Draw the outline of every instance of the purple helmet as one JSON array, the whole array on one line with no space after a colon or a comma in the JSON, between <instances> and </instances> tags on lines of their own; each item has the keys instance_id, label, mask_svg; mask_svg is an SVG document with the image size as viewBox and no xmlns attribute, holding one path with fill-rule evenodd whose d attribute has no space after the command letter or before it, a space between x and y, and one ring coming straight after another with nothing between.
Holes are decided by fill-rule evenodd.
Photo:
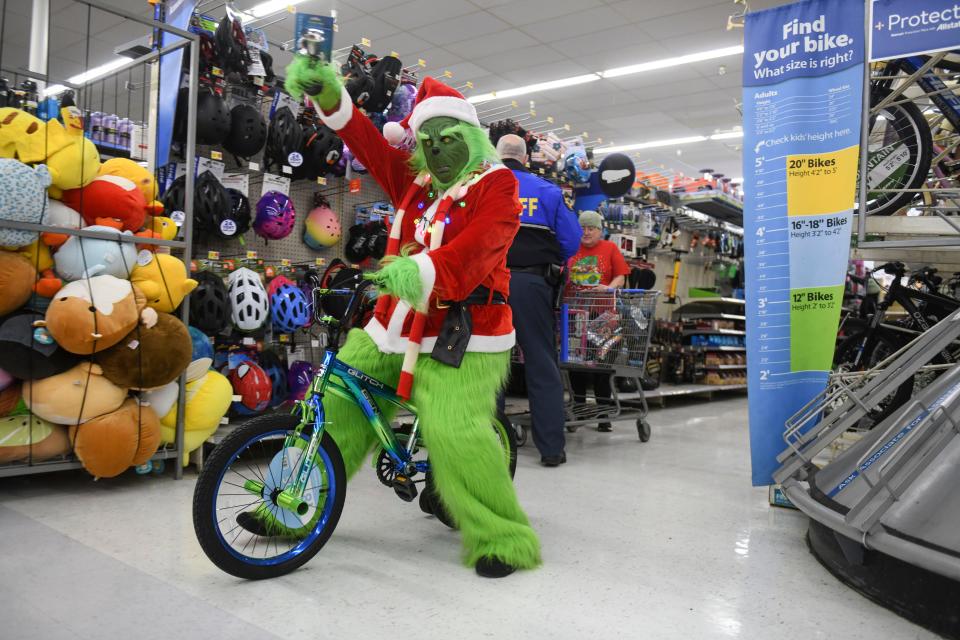
<instances>
[{"instance_id":1,"label":"purple helmet","mask_svg":"<svg viewBox=\"0 0 960 640\"><path fill-rule=\"evenodd\" d=\"M256 206L256 217L253 223L255 233L267 239L281 239L289 235L293 231L295 220L295 212L293 204L289 197L277 191L267 191L259 200Z\"/></svg>"},{"instance_id":2,"label":"purple helmet","mask_svg":"<svg viewBox=\"0 0 960 640\"><path fill-rule=\"evenodd\" d=\"M400 122L412 112L417 92L417 86L410 84L401 84L396 90L387 112L387 120L391 122Z\"/></svg>"},{"instance_id":3,"label":"purple helmet","mask_svg":"<svg viewBox=\"0 0 960 640\"><path fill-rule=\"evenodd\" d=\"M290 363L287 376L289 395L289 399L294 400L303 400L311 382L316 373L316 369L311 363L304 361L295 361Z\"/></svg>"}]
</instances>

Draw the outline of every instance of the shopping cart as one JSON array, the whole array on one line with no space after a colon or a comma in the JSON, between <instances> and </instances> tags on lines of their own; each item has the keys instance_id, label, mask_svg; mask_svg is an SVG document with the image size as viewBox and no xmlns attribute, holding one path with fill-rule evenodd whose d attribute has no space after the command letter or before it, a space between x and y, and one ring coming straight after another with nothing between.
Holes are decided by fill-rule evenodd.
<instances>
[{"instance_id":1,"label":"shopping cart","mask_svg":"<svg viewBox=\"0 0 960 640\"><path fill-rule=\"evenodd\" d=\"M650 440L651 428L647 421L648 409L640 379L644 372L654 324L654 313L659 292L635 289L601 290L592 288L575 290L565 297L559 311L559 359L565 394L566 429L572 432L581 426L622 420L635 419L639 438L644 442ZM609 376L611 389L611 400L598 402L594 399L579 403L575 401L569 375L575 371ZM637 391L621 397L614 378L630 379L635 383ZM529 429L531 422L530 413L511 416L512 422L524 430Z\"/></svg>"}]
</instances>

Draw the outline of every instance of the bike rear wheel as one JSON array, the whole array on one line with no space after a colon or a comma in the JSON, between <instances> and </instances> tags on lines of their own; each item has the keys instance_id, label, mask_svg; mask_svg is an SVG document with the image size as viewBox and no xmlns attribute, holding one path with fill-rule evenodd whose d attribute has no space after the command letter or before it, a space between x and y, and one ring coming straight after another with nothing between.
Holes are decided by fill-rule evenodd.
<instances>
[{"instance_id":1,"label":"bike rear wheel","mask_svg":"<svg viewBox=\"0 0 960 640\"><path fill-rule=\"evenodd\" d=\"M224 572L245 579L261 579L281 576L303 565L323 547L337 525L345 499L346 477L342 456L331 436L325 432L314 456L303 495L306 509L300 514L280 506L278 499L280 492L294 484L293 474L309 446L309 428L296 437L294 430L300 422L295 416L266 415L252 419L228 435L212 452L200 473L194 494L193 517L197 538L207 557Z\"/></svg>"},{"instance_id":2,"label":"bike rear wheel","mask_svg":"<svg viewBox=\"0 0 960 640\"><path fill-rule=\"evenodd\" d=\"M921 110L912 101L887 106L877 112L871 114L868 144L868 199L866 205L867 215L891 215L918 199L920 194L916 192L902 191L892 193L873 190L916 189L922 186L927 179L933 156L931 130ZM871 105L879 104L890 92L887 88L873 87L871 94Z\"/></svg>"}]
</instances>

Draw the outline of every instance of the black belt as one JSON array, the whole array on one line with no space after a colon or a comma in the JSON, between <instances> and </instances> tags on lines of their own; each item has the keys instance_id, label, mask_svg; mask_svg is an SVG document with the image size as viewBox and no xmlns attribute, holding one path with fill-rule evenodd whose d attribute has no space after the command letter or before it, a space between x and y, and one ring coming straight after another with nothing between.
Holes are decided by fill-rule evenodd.
<instances>
[{"instance_id":1,"label":"black belt","mask_svg":"<svg viewBox=\"0 0 960 640\"><path fill-rule=\"evenodd\" d=\"M508 267L511 272L522 273L531 273L545 277L548 273L549 265L543 264L538 265L526 266L510 266Z\"/></svg>"},{"instance_id":2,"label":"black belt","mask_svg":"<svg viewBox=\"0 0 960 640\"><path fill-rule=\"evenodd\" d=\"M489 288L480 285L463 300L459 301L441 301L437 303L438 308L446 308L447 312L435 345L431 353L433 359L458 369L466 352L472 332L472 315L468 307L482 305L505 305L507 301L506 297L500 292L494 291L492 295Z\"/></svg>"}]
</instances>

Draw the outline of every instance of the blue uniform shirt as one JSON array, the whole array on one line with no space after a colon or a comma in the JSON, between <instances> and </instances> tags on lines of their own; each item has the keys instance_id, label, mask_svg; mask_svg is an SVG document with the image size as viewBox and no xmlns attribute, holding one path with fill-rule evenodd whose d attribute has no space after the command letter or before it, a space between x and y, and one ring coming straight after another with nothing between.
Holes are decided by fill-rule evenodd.
<instances>
[{"instance_id":1,"label":"blue uniform shirt","mask_svg":"<svg viewBox=\"0 0 960 640\"><path fill-rule=\"evenodd\" d=\"M520 215L521 226L509 251L507 261L509 267L521 267L550 264L564 264L579 249L582 232L577 217L566 205L559 187L521 168L518 162L506 159L505 164L512 169L519 183L519 197L522 208Z\"/></svg>"}]
</instances>

